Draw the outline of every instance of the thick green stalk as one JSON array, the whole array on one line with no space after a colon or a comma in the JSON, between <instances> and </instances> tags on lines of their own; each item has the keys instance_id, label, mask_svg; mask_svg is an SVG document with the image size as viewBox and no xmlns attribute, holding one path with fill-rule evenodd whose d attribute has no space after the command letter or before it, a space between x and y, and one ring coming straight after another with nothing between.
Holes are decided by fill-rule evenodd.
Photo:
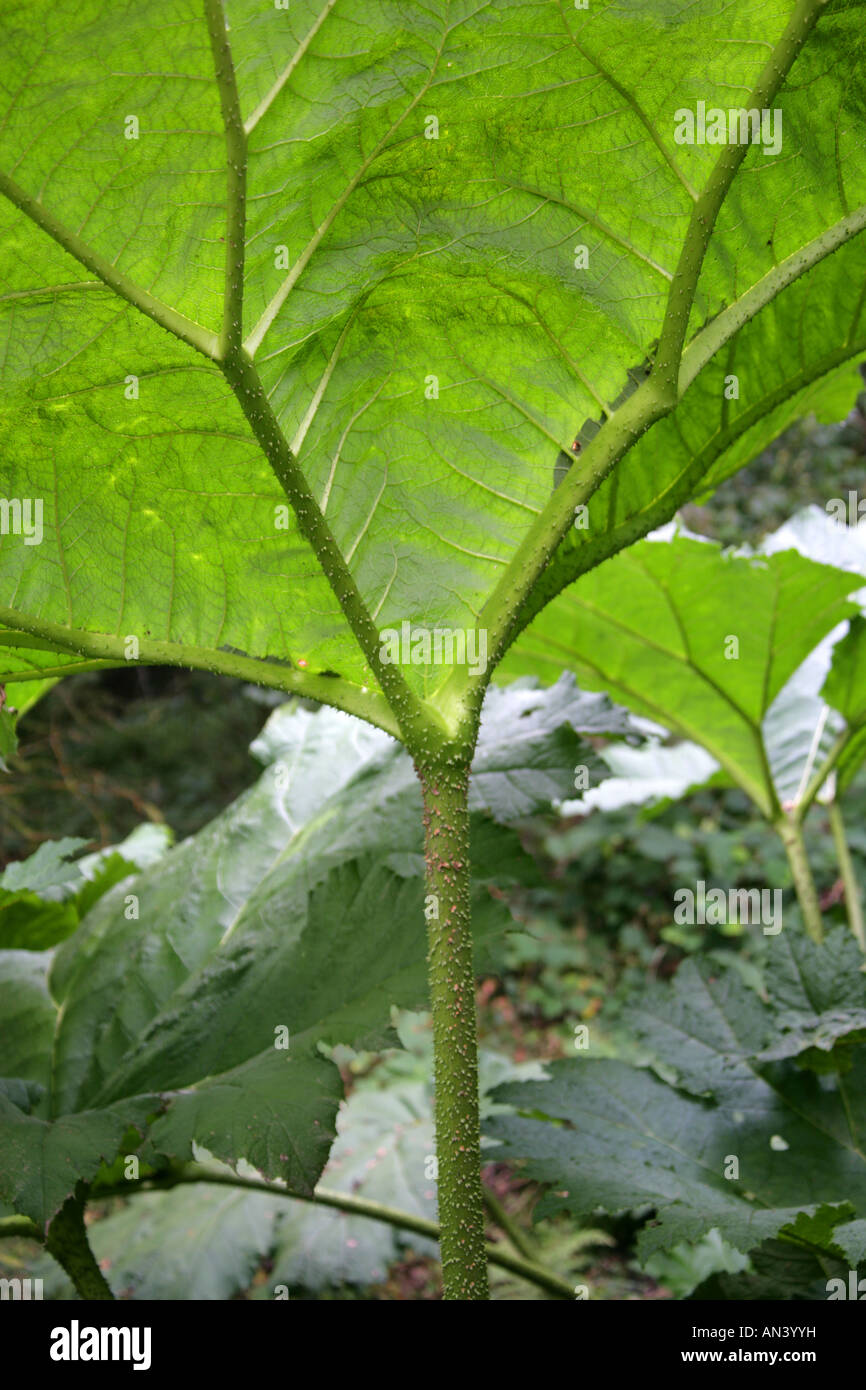
<instances>
[{"instance_id":1,"label":"thick green stalk","mask_svg":"<svg viewBox=\"0 0 866 1390\"><path fill-rule=\"evenodd\" d=\"M466 749L455 749L418 768L424 803L429 985L433 1021L435 1080L435 1113L441 1253L445 1299L482 1300L489 1298L481 1169L475 989L470 913L469 834L468 792L470 756Z\"/></svg>"},{"instance_id":2,"label":"thick green stalk","mask_svg":"<svg viewBox=\"0 0 866 1390\"><path fill-rule=\"evenodd\" d=\"M811 938L817 943L823 943L823 923L820 905L805 847L801 826L795 819L784 813L774 823L784 845L805 927Z\"/></svg>"},{"instance_id":3,"label":"thick green stalk","mask_svg":"<svg viewBox=\"0 0 866 1390\"><path fill-rule=\"evenodd\" d=\"M840 806L835 799L829 804L829 816L839 868L844 887L846 910L850 927L862 950L866 953L866 932L861 895L851 856Z\"/></svg>"},{"instance_id":4,"label":"thick green stalk","mask_svg":"<svg viewBox=\"0 0 866 1390\"><path fill-rule=\"evenodd\" d=\"M113 1300L114 1296L95 1260L88 1241L84 1220L85 1195L83 1185L79 1184L76 1194L69 1198L49 1226L45 1242L46 1248L68 1275L83 1300Z\"/></svg>"}]
</instances>

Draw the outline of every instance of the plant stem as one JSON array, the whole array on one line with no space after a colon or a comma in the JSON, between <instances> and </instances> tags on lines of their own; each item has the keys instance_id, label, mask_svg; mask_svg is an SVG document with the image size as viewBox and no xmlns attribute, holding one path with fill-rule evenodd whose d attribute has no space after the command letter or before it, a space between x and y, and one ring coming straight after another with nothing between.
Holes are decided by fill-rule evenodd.
<instances>
[{"instance_id":1,"label":"plant stem","mask_svg":"<svg viewBox=\"0 0 866 1390\"><path fill-rule=\"evenodd\" d=\"M211 1171L205 1164L189 1163L166 1173L143 1178L137 1183L121 1183L113 1187L99 1190L96 1195L100 1199L116 1196L129 1198L146 1191L171 1189L185 1184L198 1183L227 1186L261 1192L340 1210L350 1215L377 1220L397 1228L414 1232L438 1242L442 1236L437 1222L355 1195L319 1187L311 1194L294 1192L259 1179L250 1179L222 1171ZM562 1299L574 1299L574 1291L570 1284L532 1259L527 1259L486 1243L485 1256L488 1262L509 1270Z\"/></svg>"},{"instance_id":2,"label":"plant stem","mask_svg":"<svg viewBox=\"0 0 866 1390\"><path fill-rule=\"evenodd\" d=\"M796 894L806 929L812 939L819 944L823 942L823 925L820 905L805 847L801 826L798 820L784 813L773 823L783 842L791 871Z\"/></svg>"},{"instance_id":3,"label":"plant stem","mask_svg":"<svg viewBox=\"0 0 866 1390\"><path fill-rule=\"evenodd\" d=\"M424 804L428 943L428 973L434 1037L435 1107L441 1254L445 1299L483 1300L488 1298L485 1215L481 1176L480 1131L474 973L470 916L468 783L470 757L465 750L455 750L418 769Z\"/></svg>"},{"instance_id":4,"label":"plant stem","mask_svg":"<svg viewBox=\"0 0 866 1390\"><path fill-rule=\"evenodd\" d=\"M839 868L844 887L846 910L850 927L861 949L866 953L866 934L861 896L847 840L841 809L836 798L829 805L829 816Z\"/></svg>"},{"instance_id":5,"label":"plant stem","mask_svg":"<svg viewBox=\"0 0 866 1390\"><path fill-rule=\"evenodd\" d=\"M50 1224L45 1241L46 1248L69 1276L78 1294L85 1300L113 1300L114 1296L95 1260L88 1241L84 1221L85 1189L80 1183L74 1196L70 1197Z\"/></svg>"}]
</instances>

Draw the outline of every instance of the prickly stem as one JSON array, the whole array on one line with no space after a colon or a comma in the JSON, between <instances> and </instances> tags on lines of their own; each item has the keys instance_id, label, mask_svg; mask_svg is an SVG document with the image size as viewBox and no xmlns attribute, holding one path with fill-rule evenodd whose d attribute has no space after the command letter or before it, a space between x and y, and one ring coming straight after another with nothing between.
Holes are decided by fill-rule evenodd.
<instances>
[{"instance_id":1,"label":"prickly stem","mask_svg":"<svg viewBox=\"0 0 866 1390\"><path fill-rule=\"evenodd\" d=\"M485 1240L485 1213L482 1193L475 992L470 903L468 783L471 754L462 748L438 754L430 763L416 764L424 801L425 846L428 935L428 972L433 1020L435 1075L435 1112L441 1257L446 1300L485 1300L489 1297Z\"/></svg>"}]
</instances>

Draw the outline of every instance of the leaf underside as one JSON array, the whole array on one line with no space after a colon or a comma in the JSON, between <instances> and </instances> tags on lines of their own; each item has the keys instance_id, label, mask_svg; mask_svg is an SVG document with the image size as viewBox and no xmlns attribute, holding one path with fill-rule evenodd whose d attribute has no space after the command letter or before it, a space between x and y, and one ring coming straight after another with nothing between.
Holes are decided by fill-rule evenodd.
<instances>
[{"instance_id":1,"label":"leaf underside","mask_svg":"<svg viewBox=\"0 0 866 1390\"><path fill-rule=\"evenodd\" d=\"M627 394L630 365L651 361L694 206L721 154L719 146L675 143L675 113L700 99L726 110L751 90L796 8L792 0L735 7L709 0L684 8L653 0L613 9L510 3L458 11L444 0L414 8L393 0L299 0L286 9L228 0L225 11L247 144L244 300L237 317L269 401L375 624L471 627L550 494L557 457ZM221 329L232 210L220 98L200 0L154 0L108 12L97 0L30 0L5 7L0 36L0 168L21 193L0 202L3 478L5 496L44 502L41 544L11 532L0 537L0 621L44 643L0 647L6 678L73 669L78 661L62 645L92 634L165 643L195 666L228 651L292 661L366 685L372 676L314 554L293 523L274 524L284 496L217 364L134 309L23 211L25 198L117 274L187 318L193 340L212 345ZM827 4L774 102L784 121L781 153L749 148L721 210L695 287L688 341L741 302L746 323L697 374L676 411L642 438L590 501L589 528L564 544L534 602L668 517L691 494L725 477L800 411L843 414L854 391L856 357L865 351L863 209L865 198L862 5ZM754 317L748 291L795 261L800 274ZM448 670L405 666L405 678L421 693L434 691ZM724 378L739 375L739 399L725 399Z\"/></svg>"}]
</instances>

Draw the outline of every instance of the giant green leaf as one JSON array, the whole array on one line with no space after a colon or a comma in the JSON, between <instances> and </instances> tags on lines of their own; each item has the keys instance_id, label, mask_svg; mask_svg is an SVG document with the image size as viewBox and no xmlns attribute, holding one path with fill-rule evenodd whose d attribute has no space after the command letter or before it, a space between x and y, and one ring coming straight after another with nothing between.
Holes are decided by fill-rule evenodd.
<instances>
[{"instance_id":1,"label":"giant green leaf","mask_svg":"<svg viewBox=\"0 0 866 1390\"><path fill-rule=\"evenodd\" d=\"M668 517L686 496L726 475L797 411L844 412L864 347L862 309L866 175L862 94L863 6L850 0L764 0L745 6L702 0L686 8L649 0L618 8L508 2L491 8L376 0L298 0L286 8L245 0L146 0L129 11L86 0L12 0L0 31L0 332L3 342L3 488L8 501L43 503L41 526L13 526L0 545L1 678L46 678L88 664L148 658L239 671L384 718L373 694L371 631L407 622L498 631L514 580L537 572L538 546L561 537L572 498L638 441L590 501L589 530L572 533L531 603ZM700 100L729 110L733 101L782 115L782 149L676 142L677 113ZM414 690L435 692L448 667L406 665ZM579 436L584 455L551 499L557 461ZM339 609L350 602L369 617L362 654ZM276 469L304 521L277 517L285 498ZM735 400L724 389L732 371L741 385ZM545 530L544 507L565 507Z\"/></svg>"}]
</instances>

